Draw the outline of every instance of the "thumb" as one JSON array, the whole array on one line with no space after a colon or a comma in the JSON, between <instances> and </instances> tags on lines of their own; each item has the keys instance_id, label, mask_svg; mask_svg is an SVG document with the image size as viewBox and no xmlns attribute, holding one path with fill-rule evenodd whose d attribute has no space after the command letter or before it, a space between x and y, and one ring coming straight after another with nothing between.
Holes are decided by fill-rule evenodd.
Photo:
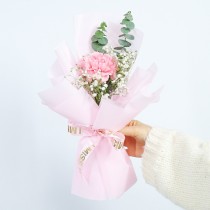
<instances>
[{"instance_id":1,"label":"thumb","mask_svg":"<svg viewBox=\"0 0 210 210\"><path fill-rule=\"evenodd\" d=\"M120 132L124 134L125 136L136 137L138 136L138 130L137 126L127 126L125 127L118 132Z\"/></svg>"}]
</instances>

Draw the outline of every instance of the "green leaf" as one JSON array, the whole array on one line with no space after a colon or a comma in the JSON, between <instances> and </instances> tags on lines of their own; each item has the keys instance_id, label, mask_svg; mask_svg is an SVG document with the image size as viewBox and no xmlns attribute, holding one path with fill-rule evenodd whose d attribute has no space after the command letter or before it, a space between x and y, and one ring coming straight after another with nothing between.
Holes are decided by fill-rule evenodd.
<instances>
[{"instance_id":1,"label":"green leaf","mask_svg":"<svg viewBox=\"0 0 210 210\"><path fill-rule=\"evenodd\" d=\"M127 15L126 18L131 21L133 20L133 19L132 15Z\"/></svg>"},{"instance_id":2,"label":"green leaf","mask_svg":"<svg viewBox=\"0 0 210 210\"><path fill-rule=\"evenodd\" d=\"M122 50L124 48L122 47L116 47L113 49L118 50Z\"/></svg>"},{"instance_id":3,"label":"green leaf","mask_svg":"<svg viewBox=\"0 0 210 210\"><path fill-rule=\"evenodd\" d=\"M104 22L103 21L97 29L101 30L102 31L106 31L107 24Z\"/></svg>"},{"instance_id":4,"label":"green leaf","mask_svg":"<svg viewBox=\"0 0 210 210\"><path fill-rule=\"evenodd\" d=\"M101 28L105 29L107 26L106 22L102 22L100 26Z\"/></svg>"},{"instance_id":5,"label":"green leaf","mask_svg":"<svg viewBox=\"0 0 210 210\"><path fill-rule=\"evenodd\" d=\"M101 45L97 42L93 42L92 45L93 50L96 51L100 52L104 52L103 47L103 45Z\"/></svg>"},{"instance_id":6,"label":"green leaf","mask_svg":"<svg viewBox=\"0 0 210 210\"><path fill-rule=\"evenodd\" d=\"M102 37L104 38L98 39L98 42L102 45L106 45L108 43L108 39L106 37Z\"/></svg>"},{"instance_id":7,"label":"green leaf","mask_svg":"<svg viewBox=\"0 0 210 210\"><path fill-rule=\"evenodd\" d=\"M95 34L96 37L99 38L104 38L102 37L106 35L102 32L103 31L97 30Z\"/></svg>"},{"instance_id":8,"label":"green leaf","mask_svg":"<svg viewBox=\"0 0 210 210\"><path fill-rule=\"evenodd\" d=\"M130 23L130 20L129 20L125 18L124 18L121 23L122 24L126 25L129 21Z\"/></svg>"},{"instance_id":9,"label":"green leaf","mask_svg":"<svg viewBox=\"0 0 210 210\"><path fill-rule=\"evenodd\" d=\"M129 12L128 12L124 15L126 19L130 20L131 22L133 19L131 12L130 10Z\"/></svg>"},{"instance_id":10,"label":"green leaf","mask_svg":"<svg viewBox=\"0 0 210 210\"><path fill-rule=\"evenodd\" d=\"M94 34L91 39L92 42L94 42L98 41L98 39Z\"/></svg>"},{"instance_id":11,"label":"green leaf","mask_svg":"<svg viewBox=\"0 0 210 210\"><path fill-rule=\"evenodd\" d=\"M131 45L131 43L125 40L119 39L118 41L121 46L126 47L130 47Z\"/></svg>"},{"instance_id":12,"label":"green leaf","mask_svg":"<svg viewBox=\"0 0 210 210\"><path fill-rule=\"evenodd\" d=\"M129 21L129 22L126 23L126 27L130 29L130 30L134 29L135 25L134 23Z\"/></svg>"},{"instance_id":13,"label":"green leaf","mask_svg":"<svg viewBox=\"0 0 210 210\"><path fill-rule=\"evenodd\" d=\"M126 34L124 35L126 39L133 40L134 40L134 36L130 34Z\"/></svg>"},{"instance_id":14,"label":"green leaf","mask_svg":"<svg viewBox=\"0 0 210 210\"><path fill-rule=\"evenodd\" d=\"M121 28L121 32L125 34L128 34L130 31L130 29L126 27L122 27L124 28Z\"/></svg>"},{"instance_id":15,"label":"green leaf","mask_svg":"<svg viewBox=\"0 0 210 210\"><path fill-rule=\"evenodd\" d=\"M122 34L120 35L119 36L119 37L123 37L127 34Z\"/></svg>"}]
</instances>

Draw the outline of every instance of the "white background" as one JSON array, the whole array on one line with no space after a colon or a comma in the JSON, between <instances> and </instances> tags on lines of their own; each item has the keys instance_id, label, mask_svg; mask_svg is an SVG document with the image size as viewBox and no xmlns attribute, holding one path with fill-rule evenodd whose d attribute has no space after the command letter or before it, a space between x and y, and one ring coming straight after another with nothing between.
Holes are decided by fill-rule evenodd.
<instances>
[{"instance_id":1,"label":"white background","mask_svg":"<svg viewBox=\"0 0 210 210\"><path fill-rule=\"evenodd\" d=\"M158 66L159 71L154 86L165 84L165 88L162 93L160 102L149 107L137 117L142 121L153 125L180 130L203 139L210 139L209 129L210 125L210 58L210 0L134 0L130 1L116 0L78 0L74 1L68 0L11 0L5 1L1 0L0 5L0 151L0 210L7 210L91 210L125 210L129 209L136 210L140 209L147 210L178 210L179 208L161 195L151 186L147 185L142 177L141 166L141 160L132 158L139 181L119 199L101 202L85 200L70 194L72 173L76 147L78 139L71 136L66 132L66 120L41 104L36 93L50 86L47 73L55 59L54 48L63 40L67 40L70 46L73 41L73 15L82 12L93 11L113 13L117 11L123 14L129 10L133 12L136 24L144 33L144 39L141 51L141 67L148 67L154 61Z\"/></svg>"}]
</instances>

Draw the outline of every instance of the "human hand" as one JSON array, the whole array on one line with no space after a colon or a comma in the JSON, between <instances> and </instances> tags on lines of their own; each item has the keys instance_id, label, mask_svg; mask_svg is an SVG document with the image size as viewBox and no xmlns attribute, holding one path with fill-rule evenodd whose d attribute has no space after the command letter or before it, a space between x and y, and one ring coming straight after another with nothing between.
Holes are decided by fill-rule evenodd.
<instances>
[{"instance_id":1,"label":"human hand","mask_svg":"<svg viewBox=\"0 0 210 210\"><path fill-rule=\"evenodd\" d=\"M127 152L129 156L137 157L141 157L144 151L145 141L148 134L151 129L151 127L136 120L132 120L122 129L119 132L123 133L125 135L125 139L124 146L128 147Z\"/></svg>"}]
</instances>

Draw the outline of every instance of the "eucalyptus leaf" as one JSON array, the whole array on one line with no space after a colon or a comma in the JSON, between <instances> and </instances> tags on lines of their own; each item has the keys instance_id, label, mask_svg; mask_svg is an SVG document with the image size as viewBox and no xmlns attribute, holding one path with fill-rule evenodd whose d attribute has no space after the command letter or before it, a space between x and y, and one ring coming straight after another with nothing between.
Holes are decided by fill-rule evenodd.
<instances>
[{"instance_id":1,"label":"eucalyptus leaf","mask_svg":"<svg viewBox=\"0 0 210 210\"><path fill-rule=\"evenodd\" d=\"M102 38L106 35L102 32L103 31L97 30L95 34L96 37L98 38Z\"/></svg>"},{"instance_id":2,"label":"eucalyptus leaf","mask_svg":"<svg viewBox=\"0 0 210 210\"><path fill-rule=\"evenodd\" d=\"M116 47L113 49L118 50L122 50L124 48L122 47Z\"/></svg>"},{"instance_id":3,"label":"eucalyptus leaf","mask_svg":"<svg viewBox=\"0 0 210 210\"><path fill-rule=\"evenodd\" d=\"M129 13L128 11L125 15L125 18L131 21L133 20L133 18L130 10Z\"/></svg>"},{"instance_id":4,"label":"eucalyptus leaf","mask_svg":"<svg viewBox=\"0 0 210 210\"><path fill-rule=\"evenodd\" d=\"M101 22L101 25L96 29L98 29L105 32L106 30L107 25L106 24L104 21L102 24Z\"/></svg>"},{"instance_id":5,"label":"eucalyptus leaf","mask_svg":"<svg viewBox=\"0 0 210 210\"><path fill-rule=\"evenodd\" d=\"M98 39L94 34L91 39L92 42L94 42L98 41Z\"/></svg>"},{"instance_id":6,"label":"eucalyptus leaf","mask_svg":"<svg viewBox=\"0 0 210 210\"><path fill-rule=\"evenodd\" d=\"M104 52L103 47L103 45L101 45L97 42L93 42L92 45L93 50L96 51L100 52Z\"/></svg>"},{"instance_id":7,"label":"eucalyptus leaf","mask_svg":"<svg viewBox=\"0 0 210 210\"><path fill-rule=\"evenodd\" d=\"M131 21L133 20L133 19L132 15L127 15L126 18Z\"/></svg>"},{"instance_id":8,"label":"eucalyptus leaf","mask_svg":"<svg viewBox=\"0 0 210 210\"><path fill-rule=\"evenodd\" d=\"M130 23L130 20L129 20L125 18L124 18L121 23L122 24L126 25L129 21Z\"/></svg>"},{"instance_id":9,"label":"eucalyptus leaf","mask_svg":"<svg viewBox=\"0 0 210 210\"><path fill-rule=\"evenodd\" d=\"M106 37L102 37L104 38L98 39L98 42L102 45L106 45L108 43L108 39Z\"/></svg>"},{"instance_id":10,"label":"eucalyptus leaf","mask_svg":"<svg viewBox=\"0 0 210 210\"><path fill-rule=\"evenodd\" d=\"M131 29L130 30L134 29L135 25L134 23L129 21L130 22L126 22L126 24L125 24L127 28Z\"/></svg>"},{"instance_id":11,"label":"eucalyptus leaf","mask_svg":"<svg viewBox=\"0 0 210 210\"><path fill-rule=\"evenodd\" d=\"M131 43L125 40L119 39L118 41L121 46L126 47L130 47L131 45Z\"/></svg>"},{"instance_id":12,"label":"eucalyptus leaf","mask_svg":"<svg viewBox=\"0 0 210 210\"><path fill-rule=\"evenodd\" d=\"M100 26L100 27L103 31L107 31L106 30L107 25L106 22L102 22Z\"/></svg>"},{"instance_id":13,"label":"eucalyptus leaf","mask_svg":"<svg viewBox=\"0 0 210 210\"><path fill-rule=\"evenodd\" d=\"M121 28L121 32L125 34L128 34L130 31L130 29L126 27L122 27L124 28Z\"/></svg>"},{"instance_id":14,"label":"eucalyptus leaf","mask_svg":"<svg viewBox=\"0 0 210 210\"><path fill-rule=\"evenodd\" d=\"M124 35L126 39L133 40L134 40L134 36L130 34L126 34Z\"/></svg>"}]
</instances>

